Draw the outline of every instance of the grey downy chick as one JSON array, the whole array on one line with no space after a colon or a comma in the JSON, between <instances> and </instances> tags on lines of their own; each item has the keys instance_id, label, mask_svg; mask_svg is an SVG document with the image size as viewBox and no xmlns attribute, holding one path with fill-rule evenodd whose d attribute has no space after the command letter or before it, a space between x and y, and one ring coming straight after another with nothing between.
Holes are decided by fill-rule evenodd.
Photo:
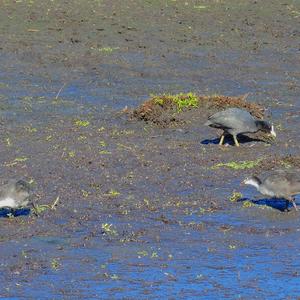
<instances>
[{"instance_id":1,"label":"grey downy chick","mask_svg":"<svg viewBox=\"0 0 300 300\"><path fill-rule=\"evenodd\" d=\"M296 170L290 171L281 170L272 173L261 180L259 177L253 176L244 180L244 184L252 185L263 195L275 198L282 198L286 199L286 210L290 201L296 210L298 210L295 201L294 196L300 193L300 170Z\"/></svg>"},{"instance_id":2,"label":"grey downy chick","mask_svg":"<svg viewBox=\"0 0 300 300\"><path fill-rule=\"evenodd\" d=\"M28 183L22 180L10 180L9 182L1 187L0 188L0 208L5 208L3 207L15 209L23 207L25 207L29 204L30 200L31 193L30 192L30 188Z\"/></svg>"},{"instance_id":3,"label":"grey downy chick","mask_svg":"<svg viewBox=\"0 0 300 300\"><path fill-rule=\"evenodd\" d=\"M220 139L219 145L223 145L225 135L228 134L232 135L235 145L239 146L237 135L243 133L254 133L260 131L268 133L275 137L276 135L273 125L266 121L255 119L248 111L237 108L228 108L228 109L216 113L209 117L205 125L214 128L222 129L224 131Z\"/></svg>"}]
</instances>

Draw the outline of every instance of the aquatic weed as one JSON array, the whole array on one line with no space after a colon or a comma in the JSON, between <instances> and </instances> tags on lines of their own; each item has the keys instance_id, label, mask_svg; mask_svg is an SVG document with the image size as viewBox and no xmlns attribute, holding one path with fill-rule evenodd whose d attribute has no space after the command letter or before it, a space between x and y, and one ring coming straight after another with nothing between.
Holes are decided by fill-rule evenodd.
<instances>
[{"instance_id":1,"label":"aquatic weed","mask_svg":"<svg viewBox=\"0 0 300 300\"><path fill-rule=\"evenodd\" d=\"M168 104L169 103L173 103L177 106L177 111L180 112L185 108L194 107L198 107L199 100L197 95L191 92L187 93L181 93L173 95L169 94L157 95L153 95L152 98L155 104L157 104L163 106Z\"/></svg>"},{"instance_id":2,"label":"aquatic weed","mask_svg":"<svg viewBox=\"0 0 300 300\"><path fill-rule=\"evenodd\" d=\"M111 154L111 152L107 150L101 150L100 149L99 154Z\"/></svg>"},{"instance_id":3,"label":"aquatic weed","mask_svg":"<svg viewBox=\"0 0 300 300\"><path fill-rule=\"evenodd\" d=\"M118 47L105 47L99 48L91 47L91 49L96 50L98 50L100 52L109 54L116 50L121 49Z\"/></svg>"},{"instance_id":4,"label":"aquatic weed","mask_svg":"<svg viewBox=\"0 0 300 300\"><path fill-rule=\"evenodd\" d=\"M249 208L253 206L254 206L253 202L252 202L248 200L247 200L243 202L243 208Z\"/></svg>"},{"instance_id":5,"label":"aquatic weed","mask_svg":"<svg viewBox=\"0 0 300 300\"><path fill-rule=\"evenodd\" d=\"M43 205L34 204L32 210L33 208L33 212L37 215L38 215L43 212L49 209L51 210L55 210L58 203L60 199L60 198L58 195L52 204L41 204Z\"/></svg>"},{"instance_id":6,"label":"aquatic weed","mask_svg":"<svg viewBox=\"0 0 300 300\"><path fill-rule=\"evenodd\" d=\"M149 257L153 259L154 258L158 258L158 253L156 252L152 252L151 256Z\"/></svg>"},{"instance_id":7,"label":"aquatic weed","mask_svg":"<svg viewBox=\"0 0 300 300\"><path fill-rule=\"evenodd\" d=\"M69 151L68 154L69 157L71 158L75 157L75 151Z\"/></svg>"},{"instance_id":8,"label":"aquatic weed","mask_svg":"<svg viewBox=\"0 0 300 300\"><path fill-rule=\"evenodd\" d=\"M203 9L206 9L207 7L208 6L200 5L194 5L195 10L196 9L201 9L199 10Z\"/></svg>"},{"instance_id":9,"label":"aquatic weed","mask_svg":"<svg viewBox=\"0 0 300 300\"><path fill-rule=\"evenodd\" d=\"M10 147L12 145L11 140L9 137L5 139L6 143L7 146Z\"/></svg>"},{"instance_id":10,"label":"aquatic weed","mask_svg":"<svg viewBox=\"0 0 300 300\"><path fill-rule=\"evenodd\" d=\"M253 168L257 166L258 166L262 159L257 159L259 160L251 161L245 161L233 162L223 163L219 163L211 167L211 169L216 169L222 167L227 167L235 170L248 169Z\"/></svg>"},{"instance_id":11,"label":"aquatic weed","mask_svg":"<svg viewBox=\"0 0 300 300\"><path fill-rule=\"evenodd\" d=\"M229 199L231 202L235 202L242 198L243 197L242 193L234 191L233 192Z\"/></svg>"},{"instance_id":12,"label":"aquatic weed","mask_svg":"<svg viewBox=\"0 0 300 300\"><path fill-rule=\"evenodd\" d=\"M75 120L74 123L76 126L81 127L86 127L90 125L90 122L86 120L82 120L78 119L79 120Z\"/></svg>"},{"instance_id":13,"label":"aquatic weed","mask_svg":"<svg viewBox=\"0 0 300 300\"><path fill-rule=\"evenodd\" d=\"M28 160L28 158L24 156L20 157L15 158L12 162L5 163L5 166L10 167L17 165L19 162L24 162Z\"/></svg>"},{"instance_id":14,"label":"aquatic weed","mask_svg":"<svg viewBox=\"0 0 300 300\"><path fill-rule=\"evenodd\" d=\"M37 128L28 126L24 128L26 129L25 130L30 133L36 133L38 131Z\"/></svg>"},{"instance_id":15,"label":"aquatic weed","mask_svg":"<svg viewBox=\"0 0 300 300\"><path fill-rule=\"evenodd\" d=\"M61 265L58 260L59 259L54 259L56 258L52 259L51 264L51 268L56 271L58 270Z\"/></svg>"},{"instance_id":16,"label":"aquatic weed","mask_svg":"<svg viewBox=\"0 0 300 300\"><path fill-rule=\"evenodd\" d=\"M82 192L82 196L85 198L87 198L90 194L91 193L83 189L80 191Z\"/></svg>"},{"instance_id":17,"label":"aquatic weed","mask_svg":"<svg viewBox=\"0 0 300 300\"><path fill-rule=\"evenodd\" d=\"M119 276L115 274L113 274L111 275L106 272L103 274L104 278L115 280L119 280Z\"/></svg>"},{"instance_id":18,"label":"aquatic weed","mask_svg":"<svg viewBox=\"0 0 300 300\"><path fill-rule=\"evenodd\" d=\"M34 213L38 215L48 209L49 209L49 205L35 205L33 211L34 209Z\"/></svg>"},{"instance_id":19,"label":"aquatic weed","mask_svg":"<svg viewBox=\"0 0 300 300\"><path fill-rule=\"evenodd\" d=\"M113 189L109 190L110 191L106 194L104 195L106 196L110 196L115 197L121 194L120 193L120 192L117 191Z\"/></svg>"},{"instance_id":20,"label":"aquatic weed","mask_svg":"<svg viewBox=\"0 0 300 300\"><path fill-rule=\"evenodd\" d=\"M138 258L145 257L149 255L149 254L146 250L142 250L137 252L138 256Z\"/></svg>"},{"instance_id":21,"label":"aquatic weed","mask_svg":"<svg viewBox=\"0 0 300 300\"><path fill-rule=\"evenodd\" d=\"M117 230L114 228L113 224L104 223L101 225L102 233L105 234L112 236L117 236L118 234Z\"/></svg>"},{"instance_id":22,"label":"aquatic weed","mask_svg":"<svg viewBox=\"0 0 300 300\"><path fill-rule=\"evenodd\" d=\"M78 141L83 141L87 140L87 136L83 135L79 135L77 138Z\"/></svg>"}]
</instances>

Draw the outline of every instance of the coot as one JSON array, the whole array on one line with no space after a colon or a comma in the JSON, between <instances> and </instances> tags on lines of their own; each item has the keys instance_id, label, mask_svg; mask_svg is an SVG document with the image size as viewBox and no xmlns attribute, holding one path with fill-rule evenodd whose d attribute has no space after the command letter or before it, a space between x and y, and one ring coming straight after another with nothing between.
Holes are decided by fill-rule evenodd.
<instances>
[{"instance_id":1,"label":"coot","mask_svg":"<svg viewBox=\"0 0 300 300\"><path fill-rule=\"evenodd\" d=\"M209 117L205 125L215 128L221 129L224 131L221 136L219 144L221 145L223 144L225 135L228 134L232 135L236 146L239 146L237 135L243 133L254 133L258 131L261 131L269 133L275 137L277 137L273 126L268 122L261 120L256 119L247 111L242 109L236 108L230 108L223 111L216 113Z\"/></svg>"},{"instance_id":2,"label":"coot","mask_svg":"<svg viewBox=\"0 0 300 300\"><path fill-rule=\"evenodd\" d=\"M294 200L294 196L300 193L300 170L280 170L272 173L267 176L262 180L256 176L253 176L244 180L244 183L250 185L254 186L262 194L270 197L277 198L283 198L287 200L286 205L286 209L290 201L296 210L298 210Z\"/></svg>"}]
</instances>

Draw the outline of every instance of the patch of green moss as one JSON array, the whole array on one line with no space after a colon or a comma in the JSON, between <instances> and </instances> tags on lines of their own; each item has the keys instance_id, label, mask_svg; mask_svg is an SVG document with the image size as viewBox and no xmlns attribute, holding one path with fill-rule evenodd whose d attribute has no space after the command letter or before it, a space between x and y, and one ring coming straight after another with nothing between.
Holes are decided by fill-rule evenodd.
<instances>
[{"instance_id":1,"label":"patch of green moss","mask_svg":"<svg viewBox=\"0 0 300 300\"><path fill-rule=\"evenodd\" d=\"M249 208L255 205L250 201L246 200L248 201L244 201L243 203L243 207L245 208Z\"/></svg>"},{"instance_id":2,"label":"patch of green moss","mask_svg":"<svg viewBox=\"0 0 300 300\"><path fill-rule=\"evenodd\" d=\"M14 166L20 162L24 162L28 160L28 158L24 156L20 157L18 157L13 160L12 162L6 163L5 162L5 166L10 167Z\"/></svg>"},{"instance_id":3,"label":"patch of green moss","mask_svg":"<svg viewBox=\"0 0 300 300\"><path fill-rule=\"evenodd\" d=\"M101 150L100 149L99 154L111 154L111 152L107 150Z\"/></svg>"},{"instance_id":4,"label":"patch of green moss","mask_svg":"<svg viewBox=\"0 0 300 300\"><path fill-rule=\"evenodd\" d=\"M118 47L105 47L99 48L91 47L92 50L98 50L100 52L109 54L116 50L121 49Z\"/></svg>"},{"instance_id":5,"label":"patch of green moss","mask_svg":"<svg viewBox=\"0 0 300 300\"><path fill-rule=\"evenodd\" d=\"M55 259L52 259L51 264L51 268L56 271L60 268L61 264L60 263L57 259L53 258Z\"/></svg>"},{"instance_id":6,"label":"patch of green moss","mask_svg":"<svg viewBox=\"0 0 300 300\"><path fill-rule=\"evenodd\" d=\"M118 233L114 225L113 224L103 223L101 226L101 227L103 231L103 233L104 233L108 235L114 236L118 235Z\"/></svg>"},{"instance_id":7,"label":"patch of green moss","mask_svg":"<svg viewBox=\"0 0 300 300\"><path fill-rule=\"evenodd\" d=\"M261 161L261 159L257 159L259 160L251 161L245 161L233 162L223 163L219 163L211 167L213 169L215 169L221 167L227 167L236 170L244 169L248 169L256 167Z\"/></svg>"},{"instance_id":8,"label":"patch of green moss","mask_svg":"<svg viewBox=\"0 0 300 300\"><path fill-rule=\"evenodd\" d=\"M39 215L40 214L45 211L49 209L49 205L35 205L34 209L33 209L35 213Z\"/></svg>"},{"instance_id":9,"label":"patch of green moss","mask_svg":"<svg viewBox=\"0 0 300 300\"><path fill-rule=\"evenodd\" d=\"M194 9L200 9L200 10L208 8L206 7L208 6L200 5L194 5Z\"/></svg>"},{"instance_id":10,"label":"patch of green moss","mask_svg":"<svg viewBox=\"0 0 300 300\"><path fill-rule=\"evenodd\" d=\"M144 257L149 255L149 253L145 250L141 250L143 251L138 251L137 253L139 257Z\"/></svg>"},{"instance_id":11,"label":"patch of green moss","mask_svg":"<svg viewBox=\"0 0 300 300\"><path fill-rule=\"evenodd\" d=\"M86 120L75 120L74 123L76 126L81 127L86 127L90 125L90 122Z\"/></svg>"},{"instance_id":12,"label":"patch of green moss","mask_svg":"<svg viewBox=\"0 0 300 300\"><path fill-rule=\"evenodd\" d=\"M160 96L153 96L153 99L154 103L163 106L171 102L175 104L179 113L181 111L185 108L198 107L199 101L198 96L191 92L189 93L181 93L173 95L169 94L164 94Z\"/></svg>"},{"instance_id":13,"label":"patch of green moss","mask_svg":"<svg viewBox=\"0 0 300 300\"><path fill-rule=\"evenodd\" d=\"M75 157L75 151L69 151L68 154L69 157L71 158Z\"/></svg>"},{"instance_id":14,"label":"patch of green moss","mask_svg":"<svg viewBox=\"0 0 300 300\"><path fill-rule=\"evenodd\" d=\"M117 191L113 189L112 189L106 194L104 195L109 196L115 197L121 194L120 193L120 192Z\"/></svg>"},{"instance_id":15,"label":"patch of green moss","mask_svg":"<svg viewBox=\"0 0 300 300\"><path fill-rule=\"evenodd\" d=\"M243 197L242 193L234 191L233 192L229 199L231 202L235 202L242 198Z\"/></svg>"}]
</instances>

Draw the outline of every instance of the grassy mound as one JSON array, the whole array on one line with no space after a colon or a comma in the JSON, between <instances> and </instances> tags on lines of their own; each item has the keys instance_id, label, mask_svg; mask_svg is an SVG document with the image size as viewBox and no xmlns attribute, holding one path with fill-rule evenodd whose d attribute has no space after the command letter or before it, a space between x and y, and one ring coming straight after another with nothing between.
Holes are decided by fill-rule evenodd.
<instances>
[{"instance_id":1,"label":"grassy mound","mask_svg":"<svg viewBox=\"0 0 300 300\"><path fill-rule=\"evenodd\" d=\"M237 107L248 110L252 115L258 118L262 118L264 114L264 109L260 105L253 103L246 102L247 95L233 97L218 95L205 96L203 95L197 95L194 93L181 93L173 95L169 94L158 95L154 95L140 106L134 110L132 114L134 118L159 125L166 126L170 125L170 123L179 123L183 121L180 117L186 112L193 109L202 111L205 110L209 113L212 113L216 111L230 107Z\"/></svg>"}]
</instances>

